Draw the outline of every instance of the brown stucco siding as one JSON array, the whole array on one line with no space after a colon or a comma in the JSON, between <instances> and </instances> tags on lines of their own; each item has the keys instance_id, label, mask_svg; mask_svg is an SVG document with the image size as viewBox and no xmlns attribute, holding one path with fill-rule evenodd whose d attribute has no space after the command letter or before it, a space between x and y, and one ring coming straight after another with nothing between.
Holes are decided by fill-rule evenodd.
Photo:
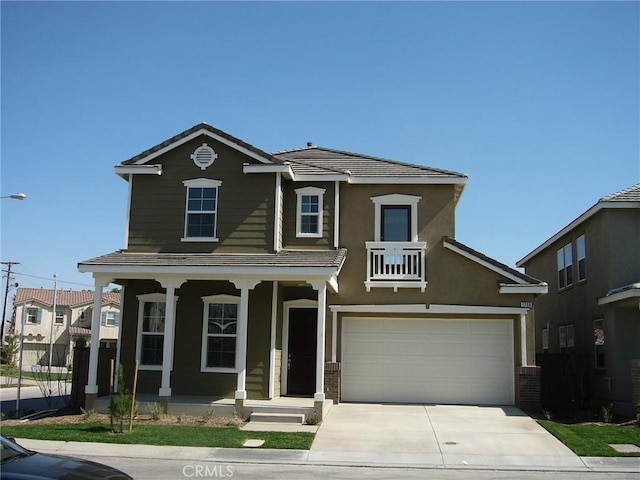
<instances>
[{"instance_id":1,"label":"brown stucco siding","mask_svg":"<svg viewBox=\"0 0 640 480\"><path fill-rule=\"evenodd\" d=\"M334 230L334 215L335 195L334 197L335 185L333 182L301 182L283 181L283 207L282 211L283 219L283 244L285 248L306 247L323 247L327 248L333 246ZM314 187L324 189L323 202L322 237L316 238L296 237L297 205L297 195L295 190L306 187Z\"/></svg>"},{"instance_id":2,"label":"brown stucco siding","mask_svg":"<svg viewBox=\"0 0 640 480\"><path fill-rule=\"evenodd\" d=\"M233 398L237 383L237 374L230 373L201 372L203 305L202 297L218 294L226 294L240 297L240 293L230 282L187 281L177 292L176 320L173 369L171 375L172 395L189 395L208 396L212 398ZM271 295L272 287L270 282L263 282L250 292L249 314L247 348L248 349L246 386L249 398L268 398L269 357L271 312ZM131 281L126 285L123 312L122 350L121 359L130 386L136 352L136 346L138 314L138 295L149 293L165 293L155 281ZM160 387L161 375L159 371L140 370L138 378L138 391L142 393L157 394Z\"/></svg>"},{"instance_id":3,"label":"brown stucco siding","mask_svg":"<svg viewBox=\"0 0 640 480\"><path fill-rule=\"evenodd\" d=\"M261 252L273 250L275 180L273 174L249 175L242 172L244 163L255 163L256 161L223 144L206 137L200 137L176 148L154 161L162 164L163 175L133 176L132 185L129 240L128 249L133 252ZM186 191L183 181L206 177L221 181L218 198L217 236L220 242L183 242L185 219ZM203 171L193 163L190 157L194 150L205 142L218 153L218 157L212 166Z\"/></svg>"}]
</instances>

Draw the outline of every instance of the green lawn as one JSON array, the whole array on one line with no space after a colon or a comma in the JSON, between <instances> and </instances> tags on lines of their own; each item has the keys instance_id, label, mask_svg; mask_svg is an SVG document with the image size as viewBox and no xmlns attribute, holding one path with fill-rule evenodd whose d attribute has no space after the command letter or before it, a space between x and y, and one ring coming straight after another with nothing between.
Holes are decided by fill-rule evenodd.
<instances>
[{"instance_id":1,"label":"green lawn","mask_svg":"<svg viewBox=\"0 0 640 480\"><path fill-rule=\"evenodd\" d=\"M281 449L295 449L308 450L313 442L314 433L254 432L242 431L235 427L218 427L167 425L134 425L132 433L127 432L122 434L112 433L109 425L101 423L85 423L83 424L66 424L2 426L2 434L14 437L47 440L133 444L212 447L241 448L246 439L261 439L266 440L262 448Z\"/></svg>"},{"instance_id":2,"label":"green lawn","mask_svg":"<svg viewBox=\"0 0 640 480\"><path fill-rule=\"evenodd\" d=\"M640 456L640 453L619 453L608 444L633 444L640 447L640 427L632 425L628 426L621 426L610 424L564 424L540 419L539 423L578 455L583 456L599 456L603 457L618 456Z\"/></svg>"}]
</instances>

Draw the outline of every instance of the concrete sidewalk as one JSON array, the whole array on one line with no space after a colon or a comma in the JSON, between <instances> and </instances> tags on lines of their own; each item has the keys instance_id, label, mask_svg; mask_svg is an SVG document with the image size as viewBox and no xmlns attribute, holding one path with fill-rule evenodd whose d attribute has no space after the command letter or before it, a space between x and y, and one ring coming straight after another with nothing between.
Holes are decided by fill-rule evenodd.
<instances>
[{"instance_id":1,"label":"concrete sidewalk","mask_svg":"<svg viewBox=\"0 0 640 480\"><path fill-rule=\"evenodd\" d=\"M234 449L222 448L165 446L133 445L17 439L17 442L26 448L45 453L87 457L98 460L102 457L138 458L147 460L172 458L190 461L228 463L283 464L339 466L432 468L441 469L471 469L516 470L631 473L640 473L640 457L615 457L509 456L467 455L464 461L446 456L394 453L382 454L378 452L370 453L348 453L343 455L333 452L327 452L319 456L308 450Z\"/></svg>"}]
</instances>

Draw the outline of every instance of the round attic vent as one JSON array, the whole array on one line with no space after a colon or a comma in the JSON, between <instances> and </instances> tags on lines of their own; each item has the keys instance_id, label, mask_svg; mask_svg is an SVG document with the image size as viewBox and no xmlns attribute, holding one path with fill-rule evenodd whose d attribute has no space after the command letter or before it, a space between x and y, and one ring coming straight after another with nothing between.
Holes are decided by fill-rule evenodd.
<instances>
[{"instance_id":1,"label":"round attic vent","mask_svg":"<svg viewBox=\"0 0 640 480\"><path fill-rule=\"evenodd\" d=\"M191 158L194 162L196 166L200 167L201 170L204 170L208 167L212 165L217 158L217 153L210 147L204 142L203 145L197 148L191 156Z\"/></svg>"}]
</instances>

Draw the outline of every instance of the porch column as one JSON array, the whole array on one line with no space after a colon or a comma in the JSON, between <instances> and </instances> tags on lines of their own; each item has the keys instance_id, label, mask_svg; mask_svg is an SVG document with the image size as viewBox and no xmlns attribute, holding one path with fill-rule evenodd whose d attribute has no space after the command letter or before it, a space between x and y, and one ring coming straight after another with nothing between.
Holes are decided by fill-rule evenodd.
<instances>
[{"instance_id":1,"label":"porch column","mask_svg":"<svg viewBox=\"0 0 640 480\"><path fill-rule=\"evenodd\" d=\"M94 282L95 287L94 294L94 299L92 320L91 327L91 337L89 361L88 382L85 388L85 409L88 411L92 409L94 402L98 395L97 375L100 340L101 313L103 289L111 283L111 279L107 278L95 277Z\"/></svg>"},{"instance_id":2,"label":"porch column","mask_svg":"<svg viewBox=\"0 0 640 480\"><path fill-rule=\"evenodd\" d=\"M323 415L323 407L325 399L324 386L325 345L326 313L326 295L327 289L325 281L311 282L313 289L318 291L317 320L316 357L316 387L314 397L314 413L316 417L321 420Z\"/></svg>"},{"instance_id":3,"label":"porch column","mask_svg":"<svg viewBox=\"0 0 640 480\"><path fill-rule=\"evenodd\" d=\"M175 328L175 291L185 280L171 279L158 280L166 290L164 335L161 380L161 386L159 390L159 402L166 414L168 411L168 406L171 395L171 385L170 380L173 361L174 332Z\"/></svg>"},{"instance_id":4,"label":"porch column","mask_svg":"<svg viewBox=\"0 0 640 480\"><path fill-rule=\"evenodd\" d=\"M236 359L237 381L237 387L235 393L235 415L244 419L244 403L247 397L246 386L246 366L247 344L248 318L249 291L254 289L261 280L251 280L243 279L241 280L230 280L241 293L240 309L239 314L237 328Z\"/></svg>"},{"instance_id":5,"label":"porch column","mask_svg":"<svg viewBox=\"0 0 640 480\"><path fill-rule=\"evenodd\" d=\"M527 326L527 321L526 323L527 315L522 313L520 316L520 332L521 354L521 366L528 366L527 353L527 334L526 330Z\"/></svg>"}]
</instances>

